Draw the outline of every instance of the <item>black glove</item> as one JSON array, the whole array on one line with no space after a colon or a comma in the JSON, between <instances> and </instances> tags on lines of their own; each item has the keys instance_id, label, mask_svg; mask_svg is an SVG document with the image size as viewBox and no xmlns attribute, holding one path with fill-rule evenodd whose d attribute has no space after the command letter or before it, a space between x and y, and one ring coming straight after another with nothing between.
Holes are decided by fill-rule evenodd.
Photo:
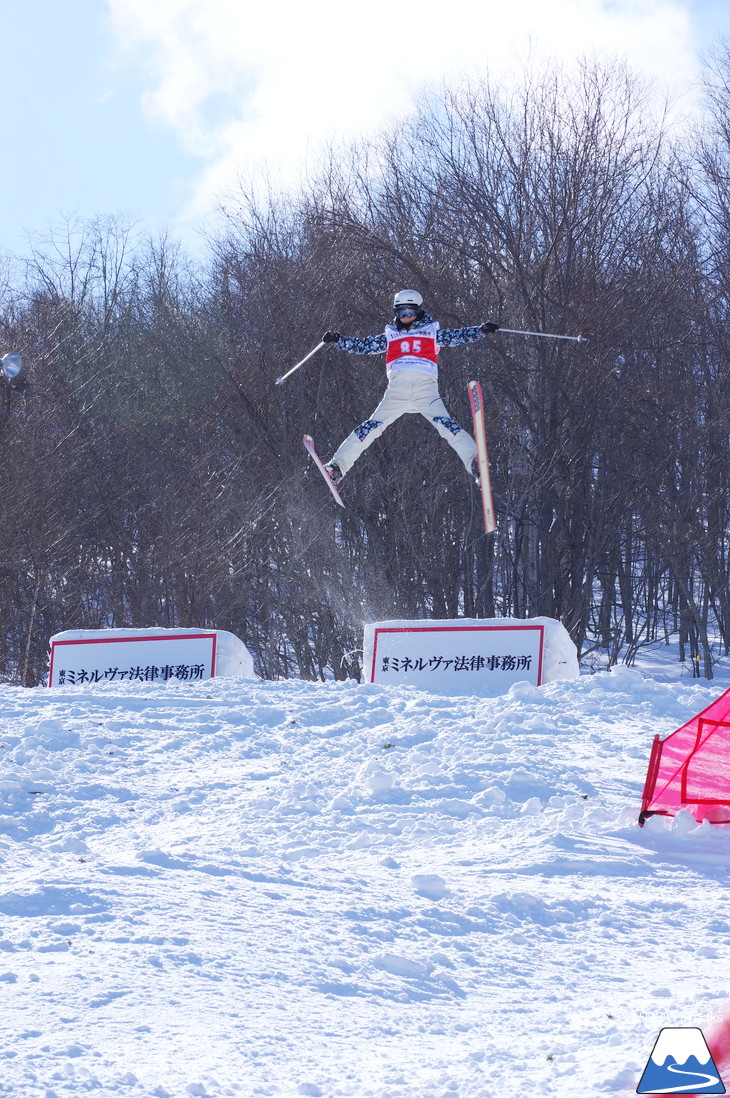
<instances>
[{"instance_id":1,"label":"black glove","mask_svg":"<svg viewBox=\"0 0 730 1098\"><path fill-rule=\"evenodd\" d=\"M340 337L340 333L331 331L327 331L322 337L322 342L327 343L333 343L339 341Z\"/></svg>"},{"instance_id":2,"label":"black glove","mask_svg":"<svg viewBox=\"0 0 730 1098\"><path fill-rule=\"evenodd\" d=\"M482 333L486 334L490 334L499 330L499 325L493 322L485 322L480 325Z\"/></svg>"}]
</instances>

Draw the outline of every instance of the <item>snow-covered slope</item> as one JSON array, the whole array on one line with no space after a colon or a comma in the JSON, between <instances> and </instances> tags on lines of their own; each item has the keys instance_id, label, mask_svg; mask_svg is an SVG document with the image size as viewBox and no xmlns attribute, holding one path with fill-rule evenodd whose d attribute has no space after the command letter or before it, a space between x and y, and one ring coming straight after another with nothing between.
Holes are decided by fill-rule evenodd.
<instances>
[{"instance_id":1,"label":"snow-covered slope","mask_svg":"<svg viewBox=\"0 0 730 1098\"><path fill-rule=\"evenodd\" d=\"M133 1098L320 1095L377 1098L483 1098L487 1095L585 1096L633 1092L662 1026L710 1027L730 996L730 833L685 816L635 826L652 735L668 733L722 692L723 684L657 682L625 669L538 688L518 685L502 698L445 698L402 687L220 680L194 685L43 689L0 688L1 799L0 834L0 1096L52 1098L95 1093Z\"/></svg>"}]
</instances>

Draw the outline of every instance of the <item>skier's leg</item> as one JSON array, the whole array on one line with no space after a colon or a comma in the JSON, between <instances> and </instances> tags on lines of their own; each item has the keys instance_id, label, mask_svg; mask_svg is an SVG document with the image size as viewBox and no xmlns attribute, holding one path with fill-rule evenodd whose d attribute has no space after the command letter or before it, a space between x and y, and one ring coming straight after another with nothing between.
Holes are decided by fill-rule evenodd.
<instances>
[{"instance_id":1,"label":"skier's leg","mask_svg":"<svg viewBox=\"0 0 730 1098\"><path fill-rule=\"evenodd\" d=\"M470 434L455 420L451 417L439 393L436 379L424 378L424 382L419 387L419 398L416 410L429 420L441 435L454 449L463 463L468 474L473 475L472 463L477 454L476 443Z\"/></svg>"},{"instance_id":2,"label":"skier's leg","mask_svg":"<svg viewBox=\"0 0 730 1098\"><path fill-rule=\"evenodd\" d=\"M360 424L344 441L332 456L329 464L337 464L343 477L359 457L393 422L406 412L415 410L411 406L407 381L403 373L396 373L390 381L382 400L369 419Z\"/></svg>"}]
</instances>

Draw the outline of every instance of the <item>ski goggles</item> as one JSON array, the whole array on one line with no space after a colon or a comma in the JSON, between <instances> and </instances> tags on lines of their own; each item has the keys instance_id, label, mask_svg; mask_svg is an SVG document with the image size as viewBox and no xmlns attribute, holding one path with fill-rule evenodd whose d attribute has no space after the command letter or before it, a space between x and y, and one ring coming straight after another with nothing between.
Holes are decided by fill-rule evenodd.
<instances>
[{"instance_id":1,"label":"ski goggles","mask_svg":"<svg viewBox=\"0 0 730 1098\"><path fill-rule=\"evenodd\" d=\"M395 306L395 313L398 318L409 317L416 317L419 311L417 306L408 304L404 304Z\"/></svg>"}]
</instances>

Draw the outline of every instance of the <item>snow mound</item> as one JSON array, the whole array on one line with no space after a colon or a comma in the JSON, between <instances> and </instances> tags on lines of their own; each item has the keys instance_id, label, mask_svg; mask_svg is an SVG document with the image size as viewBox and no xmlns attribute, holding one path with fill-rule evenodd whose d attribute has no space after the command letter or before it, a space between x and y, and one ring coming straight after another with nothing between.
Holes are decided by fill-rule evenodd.
<instances>
[{"instance_id":1,"label":"snow mound","mask_svg":"<svg viewBox=\"0 0 730 1098\"><path fill-rule=\"evenodd\" d=\"M729 991L717 958L730 949L727 901L730 832L657 820L640 830L636 822L651 739L707 705L718 692L711 685L657 684L625 669L494 697L443 697L411 688L219 678L202 683L140 683L32 690L0 686L0 854L4 866L0 902L1 1096L63 1098L95 1092L139 1098L321 1094L333 1098L471 1098L520 1092L565 1098L632 1091L663 1025L709 1026Z\"/></svg>"}]
</instances>

